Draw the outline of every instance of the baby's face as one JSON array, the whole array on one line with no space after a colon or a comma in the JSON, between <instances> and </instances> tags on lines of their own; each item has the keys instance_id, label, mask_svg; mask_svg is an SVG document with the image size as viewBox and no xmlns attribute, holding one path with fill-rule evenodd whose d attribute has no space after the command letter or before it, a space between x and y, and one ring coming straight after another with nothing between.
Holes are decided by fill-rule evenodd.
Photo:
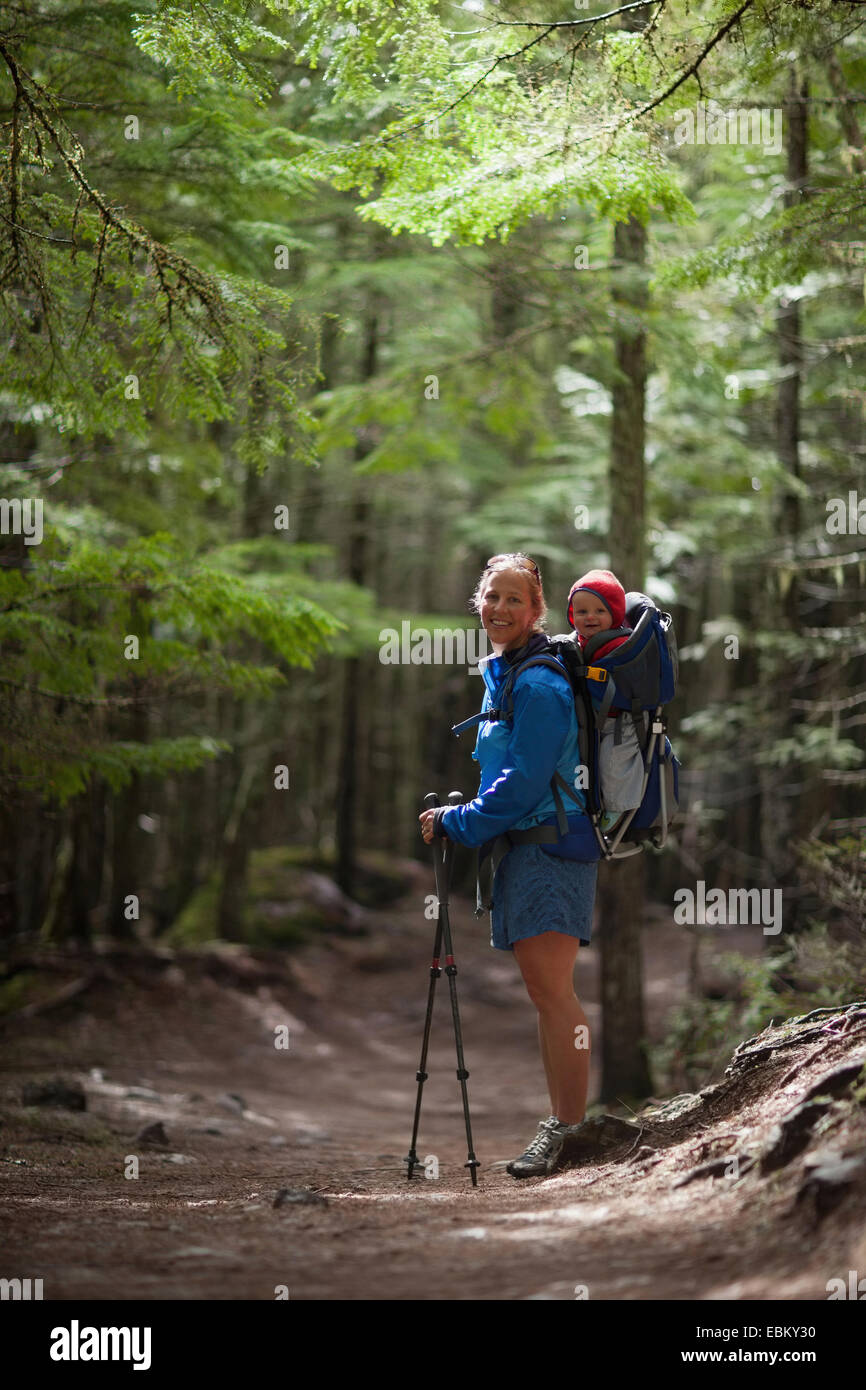
<instances>
[{"instance_id":1,"label":"baby's face","mask_svg":"<svg viewBox=\"0 0 866 1390\"><path fill-rule=\"evenodd\" d=\"M612 626L612 616L602 601L591 593L575 593L572 603L572 616L575 629L580 636L587 638Z\"/></svg>"}]
</instances>

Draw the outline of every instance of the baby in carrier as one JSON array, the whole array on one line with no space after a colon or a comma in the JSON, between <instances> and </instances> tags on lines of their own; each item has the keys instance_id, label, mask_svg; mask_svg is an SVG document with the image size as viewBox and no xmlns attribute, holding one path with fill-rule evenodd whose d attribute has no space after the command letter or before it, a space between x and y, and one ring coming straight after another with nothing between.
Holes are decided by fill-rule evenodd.
<instances>
[{"instance_id":1,"label":"baby in carrier","mask_svg":"<svg viewBox=\"0 0 866 1390\"><path fill-rule=\"evenodd\" d=\"M604 830L611 829L623 813L640 806L644 772L644 760L636 728L627 711L614 709L607 716L600 731L599 756L599 777L605 812L601 823ZM596 569L588 572L574 583L568 595L568 620L582 649L590 638L605 630L626 628L627 632L596 648L590 659L591 663L599 661L627 640L631 630L625 622L625 590L611 570Z\"/></svg>"}]
</instances>

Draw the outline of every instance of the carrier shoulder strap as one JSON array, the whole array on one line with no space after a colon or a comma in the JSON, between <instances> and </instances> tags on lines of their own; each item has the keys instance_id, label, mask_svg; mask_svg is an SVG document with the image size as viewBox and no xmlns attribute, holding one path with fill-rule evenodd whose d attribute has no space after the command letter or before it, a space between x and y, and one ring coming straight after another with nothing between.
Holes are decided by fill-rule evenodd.
<instances>
[{"instance_id":1,"label":"carrier shoulder strap","mask_svg":"<svg viewBox=\"0 0 866 1390\"><path fill-rule=\"evenodd\" d=\"M452 733L459 737L461 733L483 721L495 721L501 719L510 719L513 714L513 704L512 689L518 674L532 666L547 666L558 672L571 685L569 674L565 667L555 657L538 654L528 658L511 669L508 673L500 690L500 704L476 714L456 725L452 726Z\"/></svg>"},{"instance_id":2,"label":"carrier shoulder strap","mask_svg":"<svg viewBox=\"0 0 866 1390\"><path fill-rule=\"evenodd\" d=\"M567 818L559 788L575 801L582 812L585 807L575 791L555 768L550 785L556 811L558 833L554 833L552 827L536 827L530 830L509 832L516 842L549 842L565 836L568 832ZM513 711L513 701L511 697L511 689L519 673L533 665L551 667L566 678L574 696L576 696L569 672L555 656L538 655L529 658L514 669L509 675L501 693L501 705L494 711L486 711L486 718L510 718ZM610 690L605 692L604 713L600 715L601 720L605 717L616 688L610 680ZM507 712L502 697L508 694L509 706Z\"/></svg>"}]
</instances>

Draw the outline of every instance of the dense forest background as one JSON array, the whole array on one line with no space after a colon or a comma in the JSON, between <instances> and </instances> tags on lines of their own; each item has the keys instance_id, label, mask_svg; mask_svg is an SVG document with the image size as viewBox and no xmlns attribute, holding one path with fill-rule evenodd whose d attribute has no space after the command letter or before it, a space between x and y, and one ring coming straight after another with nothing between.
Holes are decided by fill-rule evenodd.
<instances>
[{"instance_id":1,"label":"dense forest background","mask_svg":"<svg viewBox=\"0 0 866 1390\"><path fill-rule=\"evenodd\" d=\"M552 632L564 631L567 588L588 567L606 564L673 614L682 664L669 730L681 763L681 820L666 851L604 868L601 895L606 1084L638 1092L652 1083L640 1041L640 902L671 908L677 886L782 888L784 926L714 999L687 998L671 1020L671 1055L689 1054L692 1071L655 1080L691 1084L718 1041L802 1006L859 997L864 969L866 722L866 229L866 9L852 0L665 0L610 8L561 0L220 5L12 0L0 19L2 376L0 391L0 930L8 954L121 942L294 944L317 925L316 913L263 914L258 902L291 897L301 868L327 872L343 894L368 904L397 889L401 858L426 858L416 819L427 790L475 792L475 766L449 726L476 710L482 689L466 663L383 662L385 630L478 629L467 603L488 554L519 547L541 564Z\"/></svg>"}]
</instances>

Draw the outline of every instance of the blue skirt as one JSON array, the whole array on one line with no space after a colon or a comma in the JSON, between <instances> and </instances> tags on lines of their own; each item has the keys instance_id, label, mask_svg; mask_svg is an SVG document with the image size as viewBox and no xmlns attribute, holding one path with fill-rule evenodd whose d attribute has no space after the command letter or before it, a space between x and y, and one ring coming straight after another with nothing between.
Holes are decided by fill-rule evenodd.
<instances>
[{"instance_id":1,"label":"blue skirt","mask_svg":"<svg viewBox=\"0 0 866 1390\"><path fill-rule=\"evenodd\" d=\"M493 880L491 923L491 947L513 951L513 942L551 931L556 931L578 939L584 945L590 944L597 877L598 861L571 860L549 855L538 843L513 846L499 863Z\"/></svg>"}]
</instances>

